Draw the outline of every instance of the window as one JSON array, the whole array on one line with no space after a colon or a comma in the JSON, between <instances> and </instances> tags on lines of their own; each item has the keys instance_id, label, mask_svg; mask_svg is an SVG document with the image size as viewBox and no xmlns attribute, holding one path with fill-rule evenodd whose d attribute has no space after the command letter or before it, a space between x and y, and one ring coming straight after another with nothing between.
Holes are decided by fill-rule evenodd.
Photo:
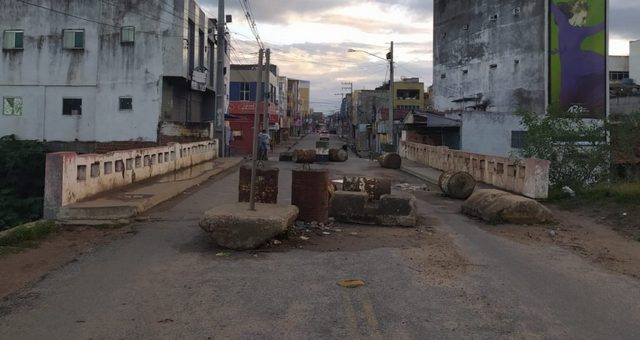
<instances>
[{"instance_id":1,"label":"window","mask_svg":"<svg viewBox=\"0 0 640 340\"><path fill-rule=\"evenodd\" d=\"M121 44L133 44L135 40L135 27L133 26L126 26L121 28Z\"/></svg>"},{"instance_id":2,"label":"window","mask_svg":"<svg viewBox=\"0 0 640 340\"><path fill-rule=\"evenodd\" d=\"M63 98L63 115L81 115L82 113L82 99L80 98Z\"/></svg>"},{"instance_id":3,"label":"window","mask_svg":"<svg viewBox=\"0 0 640 340\"><path fill-rule=\"evenodd\" d=\"M240 100L250 100L250 84L245 82L240 84Z\"/></svg>"},{"instance_id":4,"label":"window","mask_svg":"<svg viewBox=\"0 0 640 340\"><path fill-rule=\"evenodd\" d=\"M203 31L199 29L199 39L198 44L199 42L198 57L198 66L203 67L205 66L204 61L205 63L204 57L205 35Z\"/></svg>"},{"instance_id":5,"label":"window","mask_svg":"<svg viewBox=\"0 0 640 340\"><path fill-rule=\"evenodd\" d=\"M23 104L22 97L3 97L3 115L12 116L21 116L23 111Z\"/></svg>"},{"instance_id":6,"label":"window","mask_svg":"<svg viewBox=\"0 0 640 340\"><path fill-rule=\"evenodd\" d=\"M63 31L63 49L84 49L84 30L82 29L79 30L75 29L67 29Z\"/></svg>"},{"instance_id":7,"label":"window","mask_svg":"<svg viewBox=\"0 0 640 340\"><path fill-rule=\"evenodd\" d=\"M526 139L527 131L512 131L511 134L511 147L520 149L525 147L526 145Z\"/></svg>"},{"instance_id":8,"label":"window","mask_svg":"<svg viewBox=\"0 0 640 340\"><path fill-rule=\"evenodd\" d=\"M24 30L8 30L4 32L3 39L3 50L22 50L24 47Z\"/></svg>"},{"instance_id":9,"label":"window","mask_svg":"<svg viewBox=\"0 0 640 340\"><path fill-rule=\"evenodd\" d=\"M120 97L119 100L119 110L132 110L132 97Z\"/></svg>"},{"instance_id":10,"label":"window","mask_svg":"<svg viewBox=\"0 0 640 340\"><path fill-rule=\"evenodd\" d=\"M610 80L613 81L620 81L624 79L628 79L629 77L629 72L625 71L610 71Z\"/></svg>"}]
</instances>

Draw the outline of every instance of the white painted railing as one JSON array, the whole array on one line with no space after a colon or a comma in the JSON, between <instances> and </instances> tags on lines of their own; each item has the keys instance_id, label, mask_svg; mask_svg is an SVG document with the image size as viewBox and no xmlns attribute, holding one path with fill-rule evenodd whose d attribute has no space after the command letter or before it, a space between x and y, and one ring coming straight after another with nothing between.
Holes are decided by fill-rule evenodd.
<instances>
[{"instance_id":1,"label":"white painted railing","mask_svg":"<svg viewBox=\"0 0 640 340\"><path fill-rule=\"evenodd\" d=\"M410 160L442 171L453 170L468 172L478 181L535 199L546 199L548 195L550 162L546 160L534 159L522 159L518 160L502 157L479 154L456 150L452 150L444 146L434 146L410 142L401 142L399 153L402 157Z\"/></svg>"},{"instance_id":2,"label":"white painted railing","mask_svg":"<svg viewBox=\"0 0 640 340\"><path fill-rule=\"evenodd\" d=\"M117 151L104 154L77 154L73 152L65 152L51 153L47 155L46 163L44 209L45 218L54 218L61 207L89 198L98 194L150 178L192 166L218 157L218 140L183 144L174 143L167 146Z\"/></svg>"}]
</instances>

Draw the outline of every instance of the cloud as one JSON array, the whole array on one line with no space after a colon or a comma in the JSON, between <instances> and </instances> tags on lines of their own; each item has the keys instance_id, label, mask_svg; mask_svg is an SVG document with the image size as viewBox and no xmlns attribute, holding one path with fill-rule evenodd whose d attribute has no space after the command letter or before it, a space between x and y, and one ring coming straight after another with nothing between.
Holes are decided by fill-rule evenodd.
<instances>
[{"instance_id":1,"label":"cloud","mask_svg":"<svg viewBox=\"0 0 640 340\"><path fill-rule=\"evenodd\" d=\"M638 1L622 0L611 0L610 5L610 34L613 35L626 38L630 40L636 40L640 39L640 26L637 24L638 20L638 13L640 13L640 4Z\"/></svg>"}]
</instances>

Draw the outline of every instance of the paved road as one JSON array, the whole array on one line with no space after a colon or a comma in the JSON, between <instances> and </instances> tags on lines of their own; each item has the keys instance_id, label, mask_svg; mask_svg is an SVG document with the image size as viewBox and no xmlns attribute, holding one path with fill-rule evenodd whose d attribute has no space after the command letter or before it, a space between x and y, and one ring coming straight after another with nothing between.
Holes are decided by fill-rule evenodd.
<instances>
[{"instance_id":1,"label":"paved road","mask_svg":"<svg viewBox=\"0 0 640 340\"><path fill-rule=\"evenodd\" d=\"M434 250L419 244L429 244L429 237L419 237L403 245L392 239L382 240L380 246L344 248L337 250L290 249L286 251L249 254L234 253L228 257L220 257L197 225L198 219L208 208L234 200L237 195L237 173L203 185L198 190L155 210L150 221L136 226L138 234L97 249L49 275L33 287L0 305L0 339L400 339L481 338L639 339L640 332L640 283L634 279L605 271L560 248L519 244L482 231L475 222L457 213L458 203L427 192L418 194L420 213L437 234L454 240L450 247L438 250L445 260L457 252L466 264L461 267L432 260L420 262L421 253ZM380 169L373 162L352 158L347 163L326 165L336 177L346 174L388 177L397 182L418 183L415 179L397 171ZM289 202L292 164L281 164L280 202ZM349 290L338 287L336 281L345 278L360 278L368 282L365 287ZM312 147L315 136L308 136L300 145Z\"/></svg>"}]
</instances>

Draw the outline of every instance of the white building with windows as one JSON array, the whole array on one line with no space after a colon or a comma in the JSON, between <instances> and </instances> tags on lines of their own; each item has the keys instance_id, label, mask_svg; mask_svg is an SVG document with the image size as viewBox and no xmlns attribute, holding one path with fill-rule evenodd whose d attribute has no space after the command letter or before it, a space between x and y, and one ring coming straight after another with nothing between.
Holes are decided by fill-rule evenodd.
<instances>
[{"instance_id":1,"label":"white building with windows","mask_svg":"<svg viewBox=\"0 0 640 340\"><path fill-rule=\"evenodd\" d=\"M66 142L82 142L88 145L110 142L140 142L163 143L163 137L178 137L190 137L174 133L163 136L164 123L174 123L187 127L215 120L215 110L215 23L194 0L150 1L119 0L99 1L69 0L52 0L43 2L4 1L0 3L0 35L2 50L0 54L0 97L2 101L2 113L0 117L0 136L14 134L23 139ZM228 50L225 65L229 66ZM226 41L223 46L228 49Z\"/></svg>"}]
</instances>

